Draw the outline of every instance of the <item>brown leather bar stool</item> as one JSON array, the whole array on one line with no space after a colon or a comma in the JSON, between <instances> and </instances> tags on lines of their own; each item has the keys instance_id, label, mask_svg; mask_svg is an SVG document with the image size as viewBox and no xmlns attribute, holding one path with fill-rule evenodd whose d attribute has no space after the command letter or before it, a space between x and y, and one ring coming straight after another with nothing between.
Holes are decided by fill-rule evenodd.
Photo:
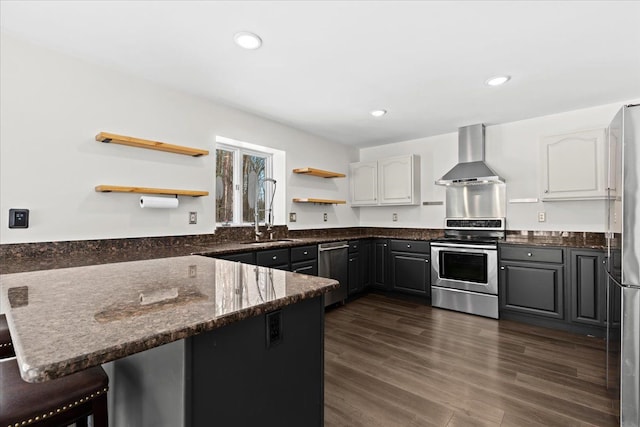
<instances>
[{"instance_id":1,"label":"brown leather bar stool","mask_svg":"<svg viewBox=\"0 0 640 427\"><path fill-rule=\"evenodd\" d=\"M11 357L15 355L9 330L5 314L0 314L0 359Z\"/></svg>"},{"instance_id":2,"label":"brown leather bar stool","mask_svg":"<svg viewBox=\"0 0 640 427\"><path fill-rule=\"evenodd\" d=\"M0 360L0 427L45 426L66 426L74 423L79 427L87 427L87 416L93 415L93 427L108 427L107 401L108 377L102 367L94 367L60 378L40 383L26 383L20 376L18 365L15 359Z\"/></svg>"}]
</instances>

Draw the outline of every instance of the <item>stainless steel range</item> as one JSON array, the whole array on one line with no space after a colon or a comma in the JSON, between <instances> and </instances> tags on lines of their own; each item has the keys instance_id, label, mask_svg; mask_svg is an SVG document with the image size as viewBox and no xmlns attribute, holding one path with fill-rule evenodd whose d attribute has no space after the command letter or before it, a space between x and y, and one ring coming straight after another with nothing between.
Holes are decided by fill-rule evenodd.
<instances>
[{"instance_id":1,"label":"stainless steel range","mask_svg":"<svg viewBox=\"0 0 640 427\"><path fill-rule=\"evenodd\" d=\"M445 218L445 238L431 242L431 255L432 265L431 276L432 282L431 293L433 306L494 318L498 319L498 269L497 242L505 237L505 218Z\"/></svg>"}]
</instances>

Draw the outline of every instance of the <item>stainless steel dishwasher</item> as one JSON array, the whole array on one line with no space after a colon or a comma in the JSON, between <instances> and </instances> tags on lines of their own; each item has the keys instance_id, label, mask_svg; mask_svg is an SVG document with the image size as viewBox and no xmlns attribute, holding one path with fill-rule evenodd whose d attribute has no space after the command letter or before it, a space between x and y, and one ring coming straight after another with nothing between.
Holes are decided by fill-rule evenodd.
<instances>
[{"instance_id":1,"label":"stainless steel dishwasher","mask_svg":"<svg viewBox=\"0 0 640 427\"><path fill-rule=\"evenodd\" d=\"M323 243L318 246L318 258L319 262L318 269L318 275L321 277L331 278L340 282L340 287L326 294L325 295L325 307L338 302L344 302L347 296L348 288L348 242L344 241L339 242Z\"/></svg>"}]
</instances>

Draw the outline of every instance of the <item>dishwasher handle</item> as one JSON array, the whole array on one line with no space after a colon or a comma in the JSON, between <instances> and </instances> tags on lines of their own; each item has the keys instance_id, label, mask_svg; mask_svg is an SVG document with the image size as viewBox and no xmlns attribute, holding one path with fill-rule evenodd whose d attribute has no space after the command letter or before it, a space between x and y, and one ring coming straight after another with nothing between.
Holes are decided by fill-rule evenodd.
<instances>
[{"instance_id":1,"label":"dishwasher handle","mask_svg":"<svg viewBox=\"0 0 640 427\"><path fill-rule=\"evenodd\" d=\"M349 248L348 242L343 244L335 245L328 246L330 245L319 245L319 252L329 251L334 250Z\"/></svg>"}]
</instances>

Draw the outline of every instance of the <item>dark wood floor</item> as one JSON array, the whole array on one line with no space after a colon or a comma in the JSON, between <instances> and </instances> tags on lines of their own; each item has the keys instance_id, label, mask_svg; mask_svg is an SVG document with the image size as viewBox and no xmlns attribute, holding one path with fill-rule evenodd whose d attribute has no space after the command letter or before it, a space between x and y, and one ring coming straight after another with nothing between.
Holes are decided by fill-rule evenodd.
<instances>
[{"instance_id":1,"label":"dark wood floor","mask_svg":"<svg viewBox=\"0 0 640 427\"><path fill-rule=\"evenodd\" d=\"M325 426L619 426L616 404L605 390L604 347L603 340L507 321L484 318L435 308L422 304L376 294L369 294L345 305L328 311L326 315L325 360Z\"/></svg>"}]
</instances>

